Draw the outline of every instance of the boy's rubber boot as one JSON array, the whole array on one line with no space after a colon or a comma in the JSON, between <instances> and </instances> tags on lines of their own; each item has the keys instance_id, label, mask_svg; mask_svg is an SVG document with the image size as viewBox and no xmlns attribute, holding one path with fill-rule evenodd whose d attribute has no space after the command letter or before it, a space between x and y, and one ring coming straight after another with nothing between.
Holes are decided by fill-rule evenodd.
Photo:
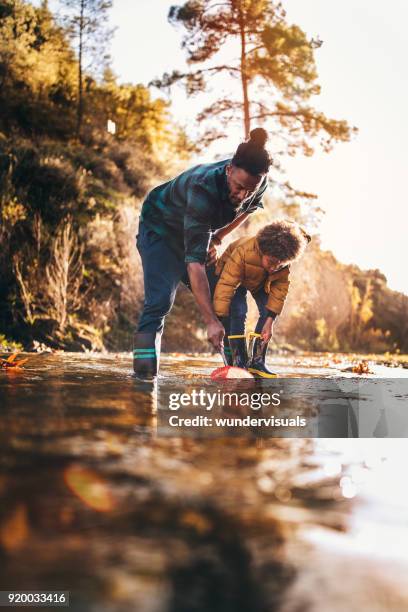
<instances>
[{"instance_id":1,"label":"boy's rubber boot","mask_svg":"<svg viewBox=\"0 0 408 612\"><path fill-rule=\"evenodd\" d=\"M249 343L249 360L247 368L250 373L259 378L274 378L278 375L272 372L267 368L265 363L268 343L263 343L262 340L261 335L256 333L251 332Z\"/></svg>"},{"instance_id":2,"label":"boy's rubber boot","mask_svg":"<svg viewBox=\"0 0 408 612\"><path fill-rule=\"evenodd\" d=\"M159 367L161 340L161 334L157 332L137 332L134 334L133 349L133 367L135 375L142 380L152 380L157 376Z\"/></svg>"},{"instance_id":3,"label":"boy's rubber boot","mask_svg":"<svg viewBox=\"0 0 408 612\"><path fill-rule=\"evenodd\" d=\"M246 369L248 361L248 355L245 335L229 335L228 338L232 356L232 364L233 366Z\"/></svg>"}]
</instances>

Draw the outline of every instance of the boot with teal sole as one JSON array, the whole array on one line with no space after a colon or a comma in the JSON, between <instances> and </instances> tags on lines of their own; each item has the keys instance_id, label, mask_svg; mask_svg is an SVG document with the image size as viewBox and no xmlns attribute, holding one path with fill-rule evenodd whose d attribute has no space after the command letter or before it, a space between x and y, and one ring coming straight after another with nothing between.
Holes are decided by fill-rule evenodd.
<instances>
[{"instance_id":1,"label":"boot with teal sole","mask_svg":"<svg viewBox=\"0 0 408 612\"><path fill-rule=\"evenodd\" d=\"M161 340L161 334L157 332L137 332L134 334L133 351L133 367L135 375L142 380L152 380L157 376L159 367Z\"/></svg>"}]
</instances>

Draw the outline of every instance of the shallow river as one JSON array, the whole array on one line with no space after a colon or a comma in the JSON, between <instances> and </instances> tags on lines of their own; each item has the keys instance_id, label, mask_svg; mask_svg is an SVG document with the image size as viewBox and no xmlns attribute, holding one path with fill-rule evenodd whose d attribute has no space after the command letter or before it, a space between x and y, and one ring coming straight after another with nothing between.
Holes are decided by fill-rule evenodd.
<instances>
[{"instance_id":1,"label":"shallow river","mask_svg":"<svg viewBox=\"0 0 408 612\"><path fill-rule=\"evenodd\" d=\"M405 439L381 438L387 428L376 423L376 439L343 439L282 438L263 436L161 436L157 431L157 392L169 382L185 390L205 382L220 360L216 357L198 356L188 360L178 355L164 355L159 388L138 383L132 376L130 355L63 355L32 355L22 371L0 371L0 589L70 591L70 609L75 611L122 612L280 611L287 612L399 611L408 609L408 497L403 469L408 457ZM323 358L280 357L273 363L279 376L298 378L351 378L340 363L325 363ZM377 366L370 378L406 377L408 372ZM398 410L407 406L407 397L398 397Z\"/></svg>"}]
</instances>

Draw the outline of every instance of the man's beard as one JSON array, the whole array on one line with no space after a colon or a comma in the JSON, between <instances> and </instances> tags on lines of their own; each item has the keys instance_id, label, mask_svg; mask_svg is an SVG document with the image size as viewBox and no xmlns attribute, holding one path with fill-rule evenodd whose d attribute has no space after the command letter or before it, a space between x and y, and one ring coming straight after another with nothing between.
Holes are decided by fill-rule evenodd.
<instances>
[{"instance_id":1,"label":"man's beard","mask_svg":"<svg viewBox=\"0 0 408 612\"><path fill-rule=\"evenodd\" d=\"M243 200L239 200L235 198L233 199L231 196L231 192L229 192L229 200L233 206L235 208L239 208L249 199L247 198Z\"/></svg>"},{"instance_id":2,"label":"man's beard","mask_svg":"<svg viewBox=\"0 0 408 612\"><path fill-rule=\"evenodd\" d=\"M249 199L247 198L243 200L238 200L236 199L234 200L230 198L230 201L234 208L237 209L241 208L246 202Z\"/></svg>"}]
</instances>

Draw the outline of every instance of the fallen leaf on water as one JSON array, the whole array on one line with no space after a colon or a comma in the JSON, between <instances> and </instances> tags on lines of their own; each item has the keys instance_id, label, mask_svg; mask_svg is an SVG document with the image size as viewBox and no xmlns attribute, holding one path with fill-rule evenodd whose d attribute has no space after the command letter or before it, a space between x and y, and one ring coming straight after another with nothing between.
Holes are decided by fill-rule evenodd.
<instances>
[{"instance_id":1,"label":"fallen leaf on water","mask_svg":"<svg viewBox=\"0 0 408 612\"><path fill-rule=\"evenodd\" d=\"M358 374L370 374L374 373L370 370L368 363L365 361L360 361L357 365L352 367L352 372Z\"/></svg>"},{"instance_id":2,"label":"fallen leaf on water","mask_svg":"<svg viewBox=\"0 0 408 612\"><path fill-rule=\"evenodd\" d=\"M192 528L201 534L207 533L211 530L212 526L211 522L204 516L194 511L186 511L181 517L181 523L186 526Z\"/></svg>"},{"instance_id":3,"label":"fallen leaf on water","mask_svg":"<svg viewBox=\"0 0 408 612\"><path fill-rule=\"evenodd\" d=\"M0 358L0 364L2 368L6 369L15 368L19 368L28 361L28 357L20 360L15 360L19 353L15 353L11 355L6 359Z\"/></svg>"},{"instance_id":4,"label":"fallen leaf on water","mask_svg":"<svg viewBox=\"0 0 408 612\"><path fill-rule=\"evenodd\" d=\"M95 472L88 468L82 466L74 465L65 469L64 474L64 480L69 489L89 507L97 511L104 512L112 511L116 504L109 488L108 482Z\"/></svg>"}]
</instances>

